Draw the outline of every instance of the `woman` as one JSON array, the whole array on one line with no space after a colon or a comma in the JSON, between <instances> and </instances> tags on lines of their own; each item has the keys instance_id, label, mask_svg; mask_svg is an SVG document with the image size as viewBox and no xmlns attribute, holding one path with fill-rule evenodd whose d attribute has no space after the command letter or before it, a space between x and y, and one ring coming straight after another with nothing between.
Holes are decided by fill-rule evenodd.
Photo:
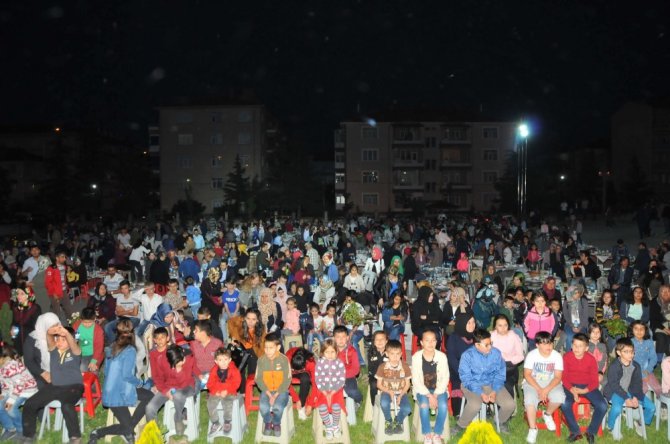
<instances>
[{"instance_id":1,"label":"woman","mask_svg":"<svg viewBox=\"0 0 670 444\"><path fill-rule=\"evenodd\" d=\"M454 415L459 415L461 410L461 401L463 397L463 393L461 389L461 383L458 371L461 355L469 348L473 345L473 333L476 328L476 324L474 316L470 313L456 315L454 334L449 336L447 346L447 353L449 368L451 387L451 394L452 410Z\"/></svg>"},{"instance_id":2,"label":"woman","mask_svg":"<svg viewBox=\"0 0 670 444\"><path fill-rule=\"evenodd\" d=\"M404 294L406 287L402 281L402 277L396 267L390 267L385 273L382 279L378 280L377 285L378 300L377 304L380 309L387 303L389 303L390 295L398 291Z\"/></svg>"},{"instance_id":3,"label":"woman","mask_svg":"<svg viewBox=\"0 0 670 444\"><path fill-rule=\"evenodd\" d=\"M116 319L116 299L108 294L107 286L104 283L100 282L95 287L94 295L89 300L87 306L95 309L98 324L102 327L106 323Z\"/></svg>"},{"instance_id":4,"label":"woman","mask_svg":"<svg viewBox=\"0 0 670 444\"><path fill-rule=\"evenodd\" d=\"M21 355L23 355L23 344L29 334L34 331L37 319L41 314L41 309L39 305L35 303L35 296L31 287L28 287L25 283L21 283L16 289L12 290L12 328L17 328L11 334L15 350Z\"/></svg>"},{"instance_id":5,"label":"woman","mask_svg":"<svg viewBox=\"0 0 670 444\"><path fill-rule=\"evenodd\" d=\"M165 252L161 251L158 255L157 260L154 261L149 268L149 277L150 281L157 285L167 286L169 282L170 276L170 263Z\"/></svg>"},{"instance_id":6,"label":"woman","mask_svg":"<svg viewBox=\"0 0 670 444\"><path fill-rule=\"evenodd\" d=\"M510 283L505 291L506 293L510 291L518 288L522 288L525 292L525 276L523 272L518 271L513 274L512 279Z\"/></svg>"},{"instance_id":7,"label":"woman","mask_svg":"<svg viewBox=\"0 0 670 444\"><path fill-rule=\"evenodd\" d=\"M494 329L491 334L492 346L500 351L505 362L506 366L506 375L505 386L511 396L514 396L514 391L518 383L518 364L524 360L523 346L521 340L517 334L511 331L508 318L503 314L499 314L494 319Z\"/></svg>"},{"instance_id":8,"label":"woman","mask_svg":"<svg viewBox=\"0 0 670 444\"><path fill-rule=\"evenodd\" d=\"M489 265L493 265L495 267L496 263L502 262L502 259L498 251L497 251L493 242L492 241L489 245L487 250L484 255L483 268L487 268Z\"/></svg>"},{"instance_id":9,"label":"woman","mask_svg":"<svg viewBox=\"0 0 670 444\"><path fill-rule=\"evenodd\" d=\"M641 287L637 286L633 288L632 293L629 297L621 306L620 315L629 325L634 321L640 321L647 325L650 319L649 308L649 301L645 296L644 291Z\"/></svg>"},{"instance_id":10,"label":"woman","mask_svg":"<svg viewBox=\"0 0 670 444\"><path fill-rule=\"evenodd\" d=\"M364 282L356 264L351 264L349 268L349 274L345 277L343 285L345 289L354 291L359 294L365 290L365 286Z\"/></svg>"},{"instance_id":11,"label":"woman","mask_svg":"<svg viewBox=\"0 0 670 444\"><path fill-rule=\"evenodd\" d=\"M247 245L241 242L236 248L238 252L236 260L237 262L237 270L247 269L248 262L249 260L249 256L247 250ZM233 255L233 252L230 252L230 255Z\"/></svg>"},{"instance_id":12,"label":"woman","mask_svg":"<svg viewBox=\"0 0 670 444\"><path fill-rule=\"evenodd\" d=\"M294 281L301 285L310 285L314 276L314 269L310 263L310 259L309 256L304 256L303 258L299 259L299 263L294 277Z\"/></svg>"},{"instance_id":13,"label":"woman","mask_svg":"<svg viewBox=\"0 0 670 444\"><path fill-rule=\"evenodd\" d=\"M562 300L562 295L560 291L556 286L556 278L553 276L548 276L545 280L542 288L542 292L545 296L548 302L554 299Z\"/></svg>"},{"instance_id":14,"label":"woman","mask_svg":"<svg viewBox=\"0 0 670 444\"><path fill-rule=\"evenodd\" d=\"M468 303L467 303L465 290L461 287L456 286L449 292L449 301L444 304L442 322L445 326L445 334L448 336L453 334L455 326L455 319L458 314L464 314L468 313L472 314L472 310Z\"/></svg>"},{"instance_id":15,"label":"woman","mask_svg":"<svg viewBox=\"0 0 670 444\"><path fill-rule=\"evenodd\" d=\"M259 275L254 272L247 276L241 284L239 289L240 291L240 305L245 308L256 308L259 301L261 287L263 289Z\"/></svg>"},{"instance_id":16,"label":"woman","mask_svg":"<svg viewBox=\"0 0 670 444\"><path fill-rule=\"evenodd\" d=\"M430 263L430 259L426 253L425 248L423 245L419 245L419 246L415 255L414 254L414 259L417 267L421 267Z\"/></svg>"},{"instance_id":17,"label":"woman","mask_svg":"<svg viewBox=\"0 0 670 444\"><path fill-rule=\"evenodd\" d=\"M50 355L46 339L48 330L53 327L61 325L58 316L53 313L49 312L41 315L37 318L34 331L28 335L23 345L24 355L24 363L36 381L39 389L51 383Z\"/></svg>"},{"instance_id":18,"label":"woman","mask_svg":"<svg viewBox=\"0 0 670 444\"><path fill-rule=\"evenodd\" d=\"M564 283L566 280L566 263L565 254L563 253L561 245L557 244L552 244L550 248L550 258L549 262L552 273L560 278Z\"/></svg>"},{"instance_id":19,"label":"woman","mask_svg":"<svg viewBox=\"0 0 670 444\"><path fill-rule=\"evenodd\" d=\"M327 307L334 298L335 296L336 290L332 282L328 277L324 275L319 282L319 285L315 291L313 297L313 302L319 305L320 312L323 314L326 312Z\"/></svg>"},{"instance_id":20,"label":"woman","mask_svg":"<svg viewBox=\"0 0 670 444\"><path fill-rule=\"evenodd\" d=\"M405 333L405 325L408 315L408 306L403 296L400 292L396 292L391 296L391 300L385 307L382 313L382 318L384 325L384 330L387 334L389 340L399 340L401 334Z\"/></svg>"},{"instance_id":21,"label":"woman","mask_svg":"<svg viewBox=\"0 0 670 444\"><path fill-rule=\"evenodd\" d=\"M210 310L213 319L218 320L222 311L222 294L223 292L220 280L220 272L218 267L213 267L208 270L206 279L204 279L200 287L202 299L202 306L206 307Z\"/></svg>"},{"instance_id":22,"label":"woman","mask_svg":"<svg viewBox=\"0 0 670 444\"><path fill-rule=\"evenodd\" d=\"M135 346L135 339L132 322L127 319L122 319L117 325L116 341L106 350L105 366L102 399L103 406L110 408L119 424L93 430L89 437L89 444L96 444L98 440L108 435L121 435L126 442L135 442L134 429L145 414L146 407L153 395L150 391L140 387L142 381L135 376L135 365L137 352ZM136 410L131 414L128 407L132 407Z\"/></svg>"},{"instance_id":23,"label":"woman","mask_svg":"<svg viewBox=\"0 0 670 444\"><path fill-rule=\"evenodd\" d=\"M438 299L430 286L424 286L419 289L417 300L413 305L411 318L411 325L413 333L420 339L425 331L434 331L439 344L441 341L441 335L440 322L442 315Z\"/></svg>"},{"instance_id":24,"label":"woman","mask_svg":"<svg viewBox=\"0 0 670 444\"><path fill-rule=\"evenodd\" d=\"M238 316L231 318L228 322L228 327L229 335L232 341L242 347L248 352L248 358L246 362L246 375L254 375L258 358L264 353L264 347L266 331L261 320L261 313L256 309L248 309L244 316ZM240 372L245 371L245 366L243 363L240 367Z\"/></svg>"},{"instance_id":25,"label":"woman","mask_svg":"<svg viewBox=\"0 0 670 444\"><path fill-rule=\"evenodd\" d=\"M190 329L177 311L173 311L171 306L167 303L164 302L159 305L156 311L149 321L153 328L163 327L167 329L169 335L170 343L180 345L187 343L186 337L190 335ZM153 338L149 335L149 350L153 347L152 342Z\"/></svg>"},{"instance_id":26,"label":"woman","mask_svg":"<svg viewBox=\"0 0 670 444\"><path fill-rule=\"evenodd\" d=\"M269 334L278 330L281 331L283 326L281 305L272 298L272 290L269 288L262 288L260 295L260 300L258 306L258 310L261 316L260 320Z\"/></svg>"}]
</instances>

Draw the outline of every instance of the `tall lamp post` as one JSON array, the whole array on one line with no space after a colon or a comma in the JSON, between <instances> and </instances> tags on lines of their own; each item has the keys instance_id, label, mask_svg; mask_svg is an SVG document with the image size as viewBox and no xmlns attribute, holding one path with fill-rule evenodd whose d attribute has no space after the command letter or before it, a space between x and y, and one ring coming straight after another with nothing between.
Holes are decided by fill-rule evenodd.
<instances>
[{"instance_id":1,"label":"tall lamp post","mask_svg":"<svg viewBox=\"0 0 670 444\"><path fill-rule=\"evenodd\" d=\"M527 211L527 161L528 139L530 132L529 126L525 123L521 123L517 129L517 199L519 215L520 219L524 217Z\"/></svg>"}]
</instances>

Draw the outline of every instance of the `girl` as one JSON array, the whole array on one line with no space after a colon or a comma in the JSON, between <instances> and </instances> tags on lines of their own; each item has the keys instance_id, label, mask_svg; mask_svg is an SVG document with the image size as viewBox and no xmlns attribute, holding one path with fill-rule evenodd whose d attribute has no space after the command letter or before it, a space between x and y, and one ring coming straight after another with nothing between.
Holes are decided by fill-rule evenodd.
<instances>
[{"instance_id":1,"label":"girl","mask_svg":"<svg viewBox=\"0 0 670 444\"><path fill-rule=\"evenodd\" d=\"M528 350L531 351L535 348L535 343L534 339L537 332L542 331L548 332L554 337L557 331L557 322L552 312L547 306L546 298L543 293L535 293L532 300L533 306L528 312L524 319L524 329L528 343Z\"/></svg>"},{"instance_id":2,"label":"girl","mask_svg":"<svg viewBox=\"0 0 670 444\"><path fill-rule=\"evenodd\" d=\"M469 348L473 345L473 333L476 327L475 317L470 313L457 315L455 321L455 327L454 334L449 336L447 346L447 352L452 389L451 392L452 408L454 415L460 414L462 394L461 383L458 371L461 355Z\"/></svg>"},{"instance_id":3,"label":"girl","mask_svg":"<svg viewBox=\"0 0 670 444\"><path fill-rule=\"evenodd\" d=\"M306 343L308 349L312 351L314 339L317 339L320 345L324 342L324 335L322 334L323 318L319 312L319 308L317 304L311 304L309 314L305 323Z\"/></svg>"},{"instance_id":4,"label":"girl","mask_svg":"<svg viewBox=\"0 0 670 444\"><path fill-rule=\"evenodd\" d=\"M292 374L292 378L299 380L299 393L296 392L292 383L289 387L289 393L293 403L296 403L299 419L304 421L310 415L314 405L313 403L314 395L310 396L311 389L315 385L314 376L316 363L312 352L300 347L294 347L285 352L290 363Z\"/></svg>"},{"instance_id":5,"label":"girl","mask_svg":"<svg viewBox=\"0 0 670 444\"><path fill-rule=\"evenodd\" d=\"M39 305L35 303L35 296L31 288L24 283L20 283L17 288L11 291L11 297L13 302L12 307L12 327L18 328L12 332L12 337L16 351L20 356L23 351L23 343L27 337L35 328L35 324L41 313L41 309Z\"/></svg>"},{"instance_id":6,"label":"girl","mask_svg":"<svg viewBox=\"0 0 670 444\"><path fill-rule=\"evenodd\" d=\"M402 277L399 273L397 267L389 267L385 274L384 278L379 280L378 293L379 294L378 305L380 309L390 300L390 295L397 291L404 292L404 286L402 282Z\"/></svg>"},{"instance_id":7,"label":"girl","mask_svg":"<svg viewBox=\"0 0 670 444\"><path fill-rule=\"evenodd\" d=\"M104 406L110 408L119 423L92 431L89 438L89 444L96 444L98 440L108 435L120 435L128 442L134 442L134 429L145 413L147 405L154 395L148 390L138 387L143 382L135 376L135 365L137 352L135 346L135 338L132 322L127 319L121 319L116 327L117 332L115 342L105 350L106 354L102 400ZM134 407L135 411L131 414L128 407Z\"/></svg>"},{"instance_id":8,"label":"girl","mask_svg":"<svg viewBox=\"0 0 670 444\"><path fill-rule=\"evenodd\" d=\"M607 348L602 341L603 338L602 329L597 323L591 323L588 328L589 341L588 352L593 355L597 362L598 366L598 371L599 383L603 386L607 383L603 381L607 367L608 361Z\"/></svg>"},{"instance_id":9,"label":"girl","mask_svg":"<svg viewBox=\"0 0 670 444\"><path fill-rule=\"evenodd\" d=\"M315 402L326 431L326 438L329 439L340 435L340 416L345 404L343 394L343 390L345 382L345 370L344 363L338 359L338 354L335 342L331 339L327 339L323 344L321 351L322 358L317 363L314 372L314 377L316 386L315 397Z\"/></svg>"},{"instance_id":10,"label":"girl","mask_svg":"<svg viewBox=\"0 0 670 444\"><path fill-rule=\"evenodd\" d=\"M354 291L357 293L362 293L365 289L365 285L362 276L359 274L357 265L352 263L349 269L349 273L344 279L344 283L343 285L345 289Z\"/></svg>"},{"instance_id":11,"label":"girl","mask_svg":"<svg viewBox=\"0 0 670 444\"><path fill-rule=\"evenodd\" d=\"M571 351L572 339L576 333L585 333L588 326L588 302L584 294L585 291L583 285L576 285L568 288L566 295L566 300L563 311L566 322L564 327L566 344L565 345L566 351Z\"/></svg>"},{"instance_id":12,"label":"girl","mask_svg":"<svg viewBox=\"0 0 670 444\"><path fill-rule=\"evenodd\" d=\"M538 247L536 243L532 243L525 259L526 259L529 269L536 270L541 259L541 256Z\"/></svg>"},{"instance_id":13,"label":"girl","mask_svg":"<svg viewBox=\"0 0 670 444\"><path fill-rule=\"evenodd\" d=\"M654 391L657 397L661 394L661 386L655 375L653 374L653 370L658 361L653 341L650 336L647 326L640 321L634 321L630 326L630 331L635 351L634 360L641 366L643 381L643 390L645 394L650 390Z\"/></svg>"},{"instance_id":14,"label":"girl","mask_svg":"<svg viewBox=\"0 0 670 444\"><path fill-rule=\"evenodd\" d=\"M392 295L391 301L387 304L382 313L382 319L384 323L384 331L387 333L389 340L399 340L401 334L403 334L405 330L405 324L408 314L408 306L402 295L398 291Z\"/></svg>"},{"instance_id":15,"label":"girl","mask_svg":"<svg viewBox=\"0 0 670 444\"><path fill-rule=\"evenodd\" d=\"M602 327L607 321L620 318L620 314L614 298L612 290L607 289L603 291L600 299L596 305L595 312L595 321Z\"/></svg>"},{"instance_id":16,"label":"girl","mask_svg":"<svg viewBox=\"0 0 670 444\"><path fill-rule=\"evenodd\" d=\"M501 353L506 365L506 377L505 386L511 396L514 396L514 390L518 383L518 364L524 360L523 347L521 340L518 335L510 330L510 326L508 318L503 314L498 314L494 319L494 329L491 334L492 346L501 351Z\"/></svg>"},{"instance_id":17,"label":"girl","mask_svg":"<svg viewBox=\"0 0 670 444\"><path fill-rule=\"evenodd\" d=\"M94 308L96 313L96 318L99 325L103 327L105 323L114 320L116 317L115 310L116 312L116 300L113 296L109 294L106 284L99 282L96 286L93 297L89 298L88 307Z\"/></svg>"},{"instance_id":18,"label":"girl","mask_svg":"<svg viewBox=\"0 0 670 444\"><path fill-rule=\"evenodd\" d=\"M312 302L311 296L310 296L309 292L304 285L297 285L296 292L294 296L296 302L296 306L300 313L307 313Z\"/></svg>"},{"instance_id":19,"label":"girl","mask_svg":"<svg viewBox=\"0 0 670 444\"><path fill-rule=\"evenodd\" d=\"M20 408L25 402L29 398L37 392L37 382L25 366L16 351L7 345L0 346L0 379L2 382L2 393L0 396L0 424L4 427L4 432L0 437L0 441L10 441L12 438L23 435L22 414Z\"/></svg>"},{"instance_id":20,"label":"girl","mask_svg":"<svg viewBox=\"0 0 670 444\"><path fill-rule=\"evenodd\" d=\"M326 313L323 317L323 322L321 326L321 332L324 337L328 338L332 338L334 329L338 324L337 319L336 313L337 309L336 305L333 303L327 306Z\"/></svg>"},{"instance_id":21,"label":"girl","mask_svg":"<svg viewBox=\"0 0 670 444\"><path fill-rule=\"evenodd\" d=\"M294 297L289 297L286 302L287 307L285 317L285 323L282 332L283 335L295 335L299 333L300 329L300 324L299 320L300 316L300 313L296 306L296 301Z\"/></svg>"},{"instance_id":22,"label":"girl","mask_svg":"<svg viewBox=\"0 0 670 444\"><path fill-rule=\"evenodd\" d=\"M627 301L623 302L621 309L621 317L628 323L638 320L647 325L650 319L649 314L649 300L645 295L642 287L633 287L632 294Z\"/></svg>"}]
</instances>

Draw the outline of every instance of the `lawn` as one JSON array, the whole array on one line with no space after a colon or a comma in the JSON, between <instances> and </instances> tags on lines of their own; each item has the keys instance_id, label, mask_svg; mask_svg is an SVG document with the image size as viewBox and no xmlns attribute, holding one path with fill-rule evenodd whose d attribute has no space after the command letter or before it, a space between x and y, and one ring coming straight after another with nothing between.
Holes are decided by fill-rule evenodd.
<instances>
[{"instance_id":1,"label":"lawn","mask_svg":"<svg viewBox=\"0 0 670 444\"><path fill-rule=\"evenodd\" d=\"M516 414L510 422L510 434L501 436L504 443L520 444L524 443L528 429L523 417L523 407L519 401L519 407ZM356 412L358 425L350 427L351 439L352 444L372 443L373 439L370 423L363 423L363 406ZM292 442L305 444L314 442L311 426L312 422L311 417L306 421L297 420L297 413L294 412L295 416L296 430ZM85 438L92 429L104 426L108 412L99 405L96 417L91 419L85 418ZM655 428L655 421L647 429L648 443L666 443L667 424L664 420L661 424L661 430L657 432ZM561 443L566 442L567 434L567 428L563 426L563 434L561 438L556 437L554 433L543 430L539 432L538 443ZM251 412L248 416L248 428L243 443L248 444L254 442L254 435L258 412ZM207 423L207 413L204 398L201 402L201 414L200 437L195 443L206 443ZM644 442L633 430L627 429L624 424L623 429L624 438L623 442ZM49 432L41 442L56 444L60 442L61 432ZM609 432L605 431L603 439L595 438L598 443L616 443ZM231 442L225 438L216 438L215 443ZM116 436L111 442L116 443L124 442ZM364 394L367 390L367 386L362 383L361 387ZM457 442L453 435L448 442ZM451 417L450 421L453 426L454 421ZM162 421L162 411L159 417ZM586 443L585 439L579 442Z\"/></svg>"}]
</instances>

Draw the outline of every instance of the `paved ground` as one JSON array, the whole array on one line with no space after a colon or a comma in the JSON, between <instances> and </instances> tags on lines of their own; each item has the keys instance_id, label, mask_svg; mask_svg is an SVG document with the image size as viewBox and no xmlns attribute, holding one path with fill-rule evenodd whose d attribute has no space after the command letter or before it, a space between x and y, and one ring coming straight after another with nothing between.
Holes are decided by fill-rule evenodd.
<instances>
[{"instance_id":1,"label":"paved ground","mask_svg":"<svg viewBox=\"0 0 670 444\"><path fill-rule=\"evenodd\" d=\"M637 245L640 240L636 223L632 221L632 214L630 218L618 218L614 227L606 227L604 219L592 220L587 220L583 222L583 239L585 243L594 245L603 249L609 249L615 244L617 239L622 238L632 253L637 251ZM670 239L670 235L664 235L662 223L658 221L652 222L652 236L643 239L648 247L656 247L665 239Z\"/></svg>"}]
</instances>

